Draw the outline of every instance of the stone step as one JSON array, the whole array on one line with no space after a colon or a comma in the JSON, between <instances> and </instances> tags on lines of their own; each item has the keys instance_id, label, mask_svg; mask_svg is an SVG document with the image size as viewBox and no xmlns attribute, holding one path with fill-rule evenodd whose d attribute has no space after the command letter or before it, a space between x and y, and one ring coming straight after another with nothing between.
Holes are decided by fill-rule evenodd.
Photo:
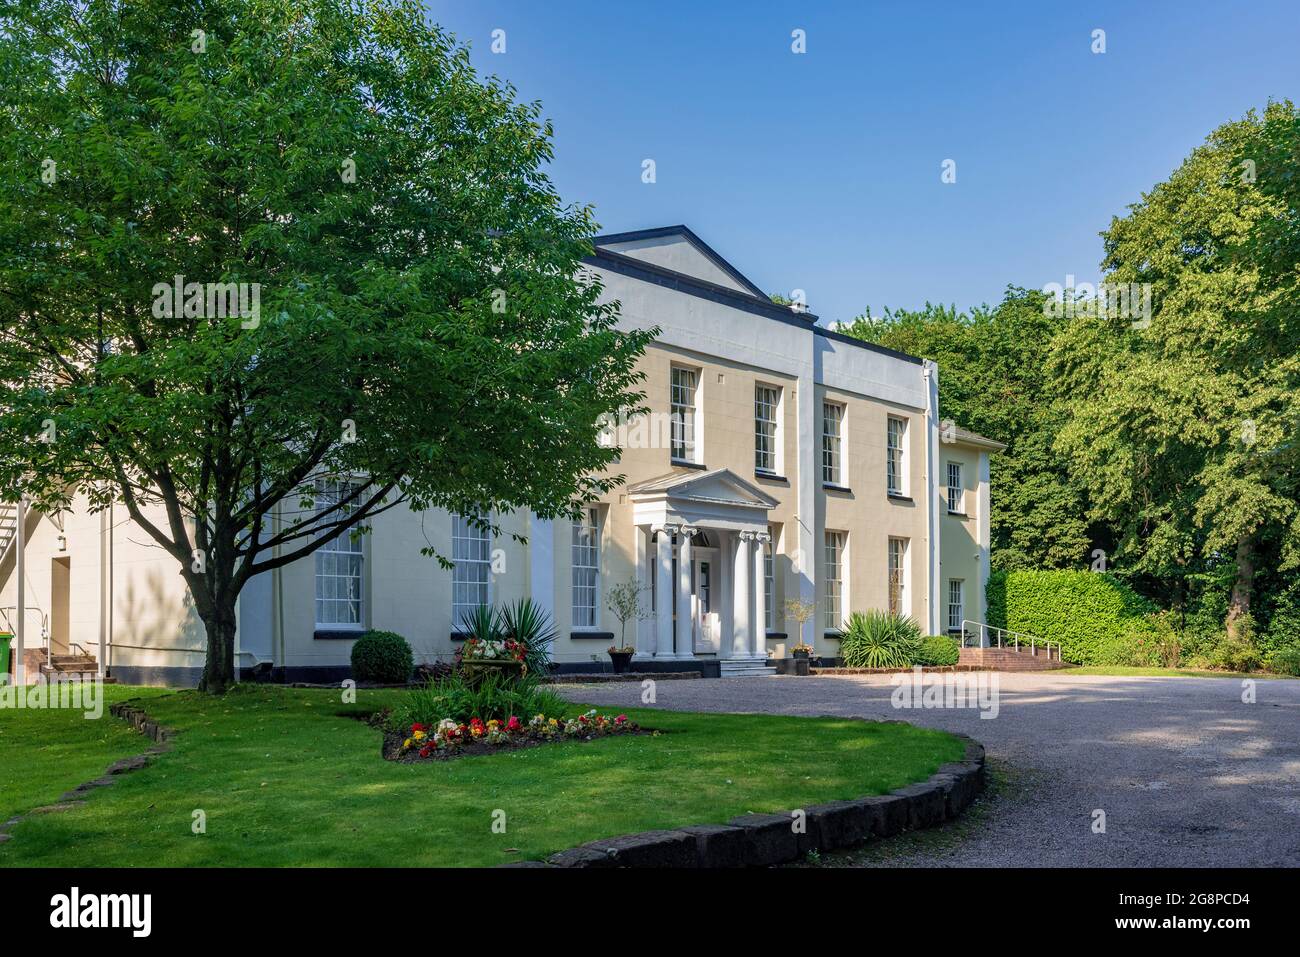
<instances>
[{"instance_id":1,"label":"stone step","mask_svg":"<svg viewBox=\"0 0 1300 957\"><path fill-rule=\"evenodd\" d=\"M776 673L774 665L769 661L765 663L757 660L751 661L731 661L723 659L720 663L721 677L761 677L774 676Z\"/></svg>"}]
</instances>

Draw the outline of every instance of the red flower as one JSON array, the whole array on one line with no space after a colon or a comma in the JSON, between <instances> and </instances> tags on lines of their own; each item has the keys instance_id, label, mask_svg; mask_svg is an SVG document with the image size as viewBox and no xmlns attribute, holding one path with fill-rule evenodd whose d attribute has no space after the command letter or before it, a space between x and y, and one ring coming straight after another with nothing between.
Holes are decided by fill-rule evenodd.
<instances>
[{"instance_id":1,"label":"red flower","mask_svg":"<svg viewBox=\"0 0 1300 957\"><path fill-rule=\"evenodd\" d=\"M619 714L615 719L615 724L623 724L628 720L626 714Z\"/></svg>"},{"instance_id":2,"label":"red flower","mask_svg":"<svg viewBox=\"0 0 1300 957\"><path fill-rule=\"evenodd\" d=\"M424 758L428 758L432 753L432 748L427 745L420 749L419 753L420 757Z\"/></svg>"},{"instance_id":3,"label":"red flower","mask_svg":"<svg viewBox=\"0 0 1300 957\"><path fill-rule=\"evenodd\" d=\"M412 732L427 732L427 726L417 722L412 724L411 728Z\"/></svg>"},{"instance_id":4,"label":"red flower","mask_svg":"<svg viewBox=\"0 0 1300 957\"><path fill-rule=\"evenodd\" d=\"M511 732L520 730L521 724L517 716L512 715L509 719L506 726L506 730Z\"/></svg>"}]
</instances>

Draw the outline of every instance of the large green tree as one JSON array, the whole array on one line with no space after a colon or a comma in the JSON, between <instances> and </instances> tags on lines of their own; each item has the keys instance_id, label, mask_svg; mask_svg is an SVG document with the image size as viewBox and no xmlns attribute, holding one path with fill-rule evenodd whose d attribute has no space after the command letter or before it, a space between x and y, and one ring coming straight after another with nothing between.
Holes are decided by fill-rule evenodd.
<instances>
[{"instance_id":1,"label":"large green tree","mask_svg":"<svg viewBox=\"0 0 1300 957\"><path fill-rule=\"evenodd\" d=\"M0 15L0 499L23 493L41 510L65 508L78 488L100 509L115 501L177 562L209 637L203 687L220 692L232 680L236 597L252 576L293 561L401 503L471 514L525 508L554 517L613 486L603 471L616 454L596 441L598 417L637 403L635 361L648 336L620 333L597 284L580 269L594 226L588 209L563 206L542 168L552 158L551 128L507 86L475 76L465 51L406 0L9 0ZM337 475L363 479L321 494Z\"/></svg>"},{"instance_id":2,"label":"large green tree","mask_svg":"<svg viewBox=\"0 0 1300 957\"><path fill-rule=\"evenodd\" d=\"M1070 478L1067 460L1052 447L1063 416L1050 405L1044 366L1052 337L1066 323L1040 292L1010 287L996 308L981 306L964 313L953 307L928 304L921 310L887 310L880 318L861 317L840 331L939 363L940 413L959 425L1009 444L1006 450L991 457L990 473L993 510L991 518L992 562L999 569L1078 567L1087 561L1092 544L1082 491Z\"/></svg>"},{"instance_id":3,"label":"large green tree","mask_svg":"<svg viewBox=\"0 0 1300 957\"><path fill-rule=\"evenodd\" d=\"M1217 129L1166 181L1157 185L1104 233L1106 282L1117 285L1150 283L1153 306L1150 318L1085 309L1056 337L1050 370L1067 422L1056 445L1072 462L1072 473L1087 488L1092 514L1115 525L1121 554L1137 570L1164 577L1185 575L1188 569L1224 564L1231 569L1232 591L1225 622L1234 636L1251 610L1262 546L1285 567L1295 567L1299 537L1297 499L1300 453L1294 438L1300 419L1300 116L1290 102L1276 103Z\"/></svg>"}]
</instances>

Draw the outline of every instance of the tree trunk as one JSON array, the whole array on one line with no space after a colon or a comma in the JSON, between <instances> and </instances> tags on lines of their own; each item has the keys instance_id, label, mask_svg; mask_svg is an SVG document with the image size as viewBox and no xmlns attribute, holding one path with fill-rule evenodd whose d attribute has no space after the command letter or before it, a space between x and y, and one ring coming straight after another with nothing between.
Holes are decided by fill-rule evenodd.
<instances>
[{"instance_id":1,"label":"tree trunk","mask_svg":"<svg viewBox=\"0 0 1300 957\"><path fill-rule=\"evenodd\" d=\"M1254 573L1252 542L1249 537L1244 536L1238 539L1236 555L1236 576L1230 598L1225 624L1229 636L1234 639L1242 638L1243 620L1250 615Z\"/></svg>"},{"instance_id":2,"label":"tree trunk","mask_svg":"<svg viewBox=\"0 0 1300 957\"><path fill-rule=\"evenodd\" d=\"M233 601L229 607L216 610L212 616L204 619L207 641L206 661L199 689L214 694L223 694L235 682L234 663L234 641L236 630L236 619Z\"/></svg>"}]
</instances>

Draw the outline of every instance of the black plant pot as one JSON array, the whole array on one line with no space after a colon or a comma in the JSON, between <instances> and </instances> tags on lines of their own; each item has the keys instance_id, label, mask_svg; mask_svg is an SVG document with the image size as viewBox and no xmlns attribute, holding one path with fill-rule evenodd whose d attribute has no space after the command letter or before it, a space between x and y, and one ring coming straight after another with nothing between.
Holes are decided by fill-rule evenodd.
<instances>
[{"instance_id":1,"label":"black plant pot","mask_svg":"<svg viewBox=\"0 0 1300 957\"><path fill-rule=\"evenodd\" d=\"M626 672L633 654L630 652L617 652L613 651L608 653L612 661L614 674L622 674Z\"/></svg>"}]
</instances>

